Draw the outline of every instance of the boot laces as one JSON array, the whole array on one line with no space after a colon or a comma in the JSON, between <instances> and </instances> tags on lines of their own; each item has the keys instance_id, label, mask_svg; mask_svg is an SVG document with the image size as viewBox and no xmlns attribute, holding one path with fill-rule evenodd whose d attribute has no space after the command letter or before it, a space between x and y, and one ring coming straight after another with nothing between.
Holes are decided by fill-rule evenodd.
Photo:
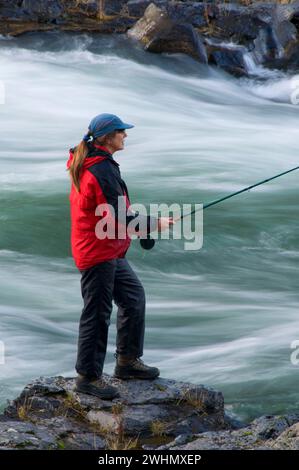
<instances>
[{"instance_id":1,"label":"boot laces","mask_svg":"<svg viewBox=\"0 0 299 470\"><path fill-rule=\"evenodd\" d=\"M146 369L145 363L139 358L135 358L132 362L132 365L135 366L136 366L141 369Z\"/></svg>"},{"instance_id":2,"label":"boot laces","mask_svg":"<svg viewBox=\"0 0 299 470\"><path fill-rule=\"evenodd\" d=\"M130 362L130 365L135 366L136 366L141 369L146 369L147 367L143 361L138 357L135 357L137 358L133 358ZM118 356L118 353L114 353L114 356L117 360Z\"/></svg>"},{"instance_id":3,"label":"boot laces","mask_svg":"<svg viewBox=\"0 0 299 470\"><path fill-rule=\"evenodd\" d=\"M103 387L108 385L106 381L101 377L99 377L99 378L92 382L92 383L94 386Z\"/></svg>"}]
</instances>

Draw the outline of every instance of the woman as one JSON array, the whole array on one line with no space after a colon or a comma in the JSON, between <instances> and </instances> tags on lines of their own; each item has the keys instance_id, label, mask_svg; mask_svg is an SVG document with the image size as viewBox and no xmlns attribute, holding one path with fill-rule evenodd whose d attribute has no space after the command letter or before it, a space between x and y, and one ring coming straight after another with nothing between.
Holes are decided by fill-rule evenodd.
<instances>
[{"instance_id":1,"label":"woman","mask_svg":"<svg viewBox=\"0 0 299 470\"><path fill-rule=\"evenodd\" d=\"M128 210L124 220L118 220L119 201L123 199L127 210L130 204L127 187L121 177L118 163L113 158L113 154L117 151L123 150L126 130L135 126L123 122L116 115L103 113L97 116L90 123L87 134L76 148L70 150L70 156L67 165L72 182L70 195L71 217L71 246L75 263L81 273L81 290L84 303L79 329L78 352L76 366L78 376L76 380L76 391L111 400L119 395L117 389L107 384L102 377L113 300L118 307L117 319L116 358L115 377L122 379L154 379L159 376L159 368L147 366L140 358L143 354L145 318L145 293L142 285L125 257L131 241L127 228L139 215ZM99 216L98 210L103 206L108 208L109 216L113 218L117 228L113 236L98 236L97 227L98 222L103 219L104 212ZM146 221L146 233L156 230L163 231L174 223L172 218L162 218L157 219L147 216ZM119 236L121 225L125 225L125 237ZM145 232L136 232L142 236Z\"/></svg>"}]
</instances>

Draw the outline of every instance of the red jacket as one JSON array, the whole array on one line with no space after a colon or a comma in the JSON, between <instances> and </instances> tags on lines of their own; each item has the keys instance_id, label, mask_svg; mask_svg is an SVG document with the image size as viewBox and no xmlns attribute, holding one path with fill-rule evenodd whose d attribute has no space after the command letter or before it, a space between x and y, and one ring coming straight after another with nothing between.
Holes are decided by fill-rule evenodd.
<instances>
[{"instance_id":1,"label":"red jacket","mask_svg":"<svg viewBox=\"0 0 299 470\"><path fill-rule=\"evenodd\" d=\"M96 236L95 227L101 217L95 215L96 207L100 204L108 203L113 205L117 214L117 196L125 196L127 208L130 204L127 187L121 177L118 163L113 158L109 152L105 147L92 144L89 144L89 153L84 162L80 179L80 193L76 191L74 184L71 185L70 197L71 227L71 243L72 253L75 263L79 270L83 270L101 262L117 258L124 257L130 245L131 240L127 233L125 239L100 239ZM67 165L69 167L73 157L73 149L71 149ZM133 218L137 215L133 215L129 218Z\"/></svg>"}]
</instances>

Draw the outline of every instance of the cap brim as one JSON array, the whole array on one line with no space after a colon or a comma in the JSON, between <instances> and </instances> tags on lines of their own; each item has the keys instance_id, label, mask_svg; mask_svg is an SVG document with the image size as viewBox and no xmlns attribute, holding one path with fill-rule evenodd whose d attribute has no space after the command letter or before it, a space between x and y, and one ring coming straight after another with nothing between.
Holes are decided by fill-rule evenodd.
<instances>
[{"instance_id":1,"label":"cap brim","mask_svg":"<svg viewBox=\"0 0 299 470\"><path fill-rule=\"evenodd\" d=\"M129 129L134 127L136 126L127 123L123 123L123 125L119 128L122 129Z\"/></svg>"}]
</instances>

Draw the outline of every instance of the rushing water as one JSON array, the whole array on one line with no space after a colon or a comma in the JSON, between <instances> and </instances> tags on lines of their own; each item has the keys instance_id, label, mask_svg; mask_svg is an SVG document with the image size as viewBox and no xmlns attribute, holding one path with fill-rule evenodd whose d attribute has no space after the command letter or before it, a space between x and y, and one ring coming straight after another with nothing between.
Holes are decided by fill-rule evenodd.
<instances>
[{"instance_id":1,"label":"rushing water","mask_svg":"<svg viewBox=\"0 0 299 470\"><path fill-rule=\"evenodd\" d=\"M102 112L114 113L137 126L128 132L124 151L115 154L129 187L132 200L147 204L163 202L199 203L206 202L298 165L298 107L290 103L292 77L275 72L268 73L266 79L236 79L215 68L207 68L182 55L157 55L143 52L141 48L123 37L78 35L49 33L26 35L17 39L0 39L1 75L6 90L5 103L1 105L0 194L1 201L0 266L1 285L0 310L0 340L5 343L6 361L1 366L0 402L3 409L7 399L13 398L28 381L40 375L74 375L78 321L81 313L80 274L75 267L70 254L69 233L68 178L65 167L69 147L79 142L92 116ZM298 171L207 210L204 214L204 246L199 252L184 251L182 241L159 241L152 252L142 252L137 241L133 242L128 257L140 276L147 293L147 322L144 360L159 367L163 377L207 384L223 391L228 409L246 419L266 413L278 413L299 409L298 367L290 362L291 342L299 339L298 292L299 239ZM105 371L111 374L114 365L115 335L115 310L112 317Z\"/></svg>"}]
</instances>

